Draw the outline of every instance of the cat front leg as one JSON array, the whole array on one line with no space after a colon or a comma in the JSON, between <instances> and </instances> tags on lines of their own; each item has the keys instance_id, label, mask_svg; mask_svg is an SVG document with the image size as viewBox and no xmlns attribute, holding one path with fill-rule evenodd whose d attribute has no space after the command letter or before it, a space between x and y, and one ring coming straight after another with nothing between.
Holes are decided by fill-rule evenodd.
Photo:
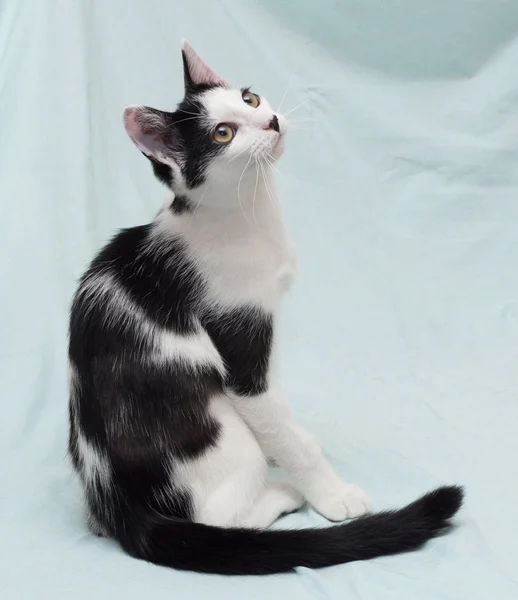
<instances>
[{"instance_id":1,"label":"cat front leg","mask_svg":"<svg viewBox=\"0 0 518 600\"><path fill-rule=\"evenodd\" d=\"M369 511L370 505L367 495L358 486L342 482L324 457L316 437L302 428L293 420L288 407L278 387L271 385L266 392L253 396L239 396L234 394L232 398L236 410L254 433L266 456L271 457L278 465L289 473L295 485L313 507L327 519L337 521L360 516Z\"/></svg>"}]
</instances>

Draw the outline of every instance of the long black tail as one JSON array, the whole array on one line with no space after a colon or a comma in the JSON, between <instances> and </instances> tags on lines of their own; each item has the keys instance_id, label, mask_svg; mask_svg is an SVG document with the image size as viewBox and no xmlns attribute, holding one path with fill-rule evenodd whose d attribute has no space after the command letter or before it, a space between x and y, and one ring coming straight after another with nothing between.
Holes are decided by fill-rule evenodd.
<instances>
[{"instance_id":1,"label":"long black tail","mask_svg":"<svg viewBox=\"0 0 518 600\"><path fill-rule=\"evenodd\" d=\"M365 516L341 525L319 529L285 530L261 530L227 529L149 515L132 521L134 525L124 527L119 536L122 546L131 555L154 563L179 569L218 574L234 575L271 574L288 571L298 566L318 568L415 550L448 528L450 520L462 505L463 488L452 486L439 488L401 509Z\"/></svg>"}]
</instances>

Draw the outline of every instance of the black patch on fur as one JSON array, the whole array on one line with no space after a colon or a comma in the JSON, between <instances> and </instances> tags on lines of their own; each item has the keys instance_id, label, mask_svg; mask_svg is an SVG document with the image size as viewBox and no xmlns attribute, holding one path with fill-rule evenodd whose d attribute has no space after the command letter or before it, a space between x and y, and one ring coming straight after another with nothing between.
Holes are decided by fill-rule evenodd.
<instances>
[{"instance_id":1,"label":"black patch on fur","mask_svg":"<svg viewBox=\"0 0 518 600\"><path fill-rule=\"evenodd\" d=\"M113 450L123 456L137 460L140 455L145 457L150 447L185 458L194 458L216 443L219 433L219 426L207 412L208 401L222 391L222 378L214 367L185 365L177 361L168 361L161 365L149 364L144 355L136 359L126 358L122 361L116 358L100 357L92 362L96 377L94 388L94 396L105 424L123 423L124 427L107 430L107 438Z\"/></svg>"},{"instance_id":2,"label":"black patch on fur","mask_svg":"<svg viewBox=\"0 0 518 600\"><path fill-rule=\"evenodd\" d=\"M171 188L173 184L173 174L172 170L170 166L159 161L151 157L144 154L150 161L152 163L153 171L158 180L162 183L169 188Z\"/></svg>"},{"instance_id":3,"label":"black patch on fur","mask_svg":"<svg viewBox=\"0 0 518 600\"><path fill-rule=\"evenodd\" d=\"M462 505L463 491L458 486L439 488L401 509L370 515L333 527L301 530L272 530L222 529L159 516L150 512L136 516L119 538L124 549L131 555L157 564L185 570L230 575L263 575L289 571L298 567L319 568L416 550L449 528L450 520Z\"/></svg>"},{"instance_id":4,"label":"black patch on fur","mask_svg":"<svg viewBox=\"0 0 518 600\"><path fill-rule=\"evenodd\" d=\"M176 195L170 207L171 210L174 214L179 215L186 213L192 213L192 207L191 203L188 198L182 195Z\"/></svg>"},{"instance_id":5,"label":"black patch on fur","mask_svg":"<svg viewBox=\"0 0 518 600\"><path fill-rule=\"evenodd\" d=\"M207 168L213 158L225 151L226 146L213 141L213 131L217 123L212 128L207 121L208 116L199 96L212 86L195 86L186 92L185 96L175 112L171 113L147 107L139 119L142 130L148 135L157 139L165 154L179 165L188 188L195 188L204 182ZM161 182L170 188L174 189L174 174L170 166L143 152L146 157L151 161L155 175ZM153 118L146 118L145 114L152 114Z\"/></svg>"},{"instance_id":6,"label":"black patch on fur","mask_svg":"<svg viewBox=\"0 0 518 600\"><path fill-rule=\"evenodd\" d=\"M127 293L131 299L141 307L149 318L160 326L185 334L194 331L192 318L194 307L203 289L203 282L191 261L186 256L184 244L178 239L171 239L162 242L151 242L152 226L146 225L123 230L99 253L85 277L91 277L98 273L111 274ZM153 243L157 247L151 249Z\"/></svg>"},{"instance_id":7,"label":"black patch on fur","mask_svg":"<svg viewBox=\"0 0 518 600\"><path fill-rule=\"evenodd\" d=\"M72 306L70 324L69 356L74 374L70 402L69 450L74 468L82 475L84 470L78 447L78 432L103 457L110 470L109 481L84 480L85 496L97 530L118 538L138 512L150 510L176 518L192 518L191 500L186 490L175 490L171 475L171 461L195 458L217 443L221 428L207 410L213 396L223 393L224 381L216 368L209 365L199 366L174 360L150 360L156 340L152 330L139 328L139 310L147 322L171 333L188 334L194 332L196 299L203 290L202 280L178 240L156 240L150 224L121 231L96 257L81 281ZM124 309L118 315L104 287L107 278L116 284L112 292L118 302L125 299L131 302L130 317ZM88 286L98 280L97 288Z\"/></svg>"},{"instance_id":8,"label":"black patch on fur","mask_svg":"<svg viewBox=\"0 0 518 600\"><path fill-rule=\"evenodd\" d=\"M185 54L182 53L184 65L185 95L175 112L165 112L147 106L137 117L141 128L144 133L154 139L163 149L163 153L171 158L182 169L182 173L188 188L194 188L203 183L207 167L211 160L219 154L225 151L225 146L213 141L213 131L217 123L212 127L207 124L207 113L202 104L201 97L204 93L219 86L213 85L195 84L189 76ZM142 152L151 161L155 176L164 184L174 190L174 173L170 166L161 162L153 156Z\"/></svg>"},{"instance_id":9,"label":"black patch on fur","mask_svg":"<svg viewBox=\"0 0 518 600\"><path fill-rule=\"evenodd\" d=\"M213 139L213 129L207 127L206 120L207 114L199 98L201 91L197 88L197 92L188 92L174 114L175 126L183 151L184 163L182 167L182 172L188 187L192 189L204 183L206 170L212 159L219 154L225 151L225 145L215 143Z\"/></svg>"},{"instance_id":10,"label":"black patch on fur","mask_svg":"<svg viewBox=\"0 0 518 600\"><path fill-rule=\"evenodd\" d=\"M218 315L201 312L199 299L203 297L205 284L179 239L158 238L151 224L121 231L97 256L81 280L71 309L69 355L74 374L71 393L69 448L73 466L81 475L93 531L117 539L130 555L162 565L202 572L226 574L260 574L285 572L299 566L317 568L417 549L431 538L443 532L463 501L460 487L441 488L402 509L363 517L353 522L331 528L298 531L222 529L193 523L193 508L189 490L181 489L174 480L175 461L199 457L218 442L221 427L208 410L211 400L228 386L238 394L249 396L265 392L273 337L273 316L255 307L243 307ZM199 119L186 119L185 112L203 113L197 97L205 88L189 86L185 98L176 114L155 112L146 134L159 135L173 157L178 152L186 162L185 173L190 186L200 185L209 162L222 147L212 143L211 133L203 128ZM228 369L225 381L215 367L190 365L174 359L160 361L154 356L156 340L152 326L179 334L195 333L199 321L206 328ZM87 474L79 448L79 434L98 453L105 470ZM108 279L115 287L108 292L119 302L129 301L130 312L114 313L112 302L101 285L90 284ZM153 160L156 175L169 185L174 186L169 174ZM143 315L148 326L139 328Z\"/></svg>"},{"instance_id":11,"label":"black patch on fur","mask_svg":"<svg viewBox=\"0 0 518 600\"><path fill-rule=\"evenodd\" d=\"M254 307L231 310L217 317L197 314L198 305L192 300L202 287L194 266L189 263L181 245L174 241L153 248L150 225L123 231L97 256L81 283L72 307L69 352L74 374L70 407L70 451L73 465L81 474L92 530L117 539L129 554L156 564L210 573L231 574L257 574L278 573L300 567L317 568L414 550L446 530L462 502L462 490L457 487L442 487L400 510L370 515L336 527L295 531L224 529L192 523L193 511L191 495L174 482L174 461L198 457L219 440L219 425L208 412L210 399L223 392L225 383L239 394L250 395L264 392L272 341L272 316ZM151 332L143 335L132 319L120 319L107 309L106 296L83 289L92 277L109 274L149 320L167 329L190 332L195 316L203 322L229 369L226 383L215 368L190 366L174 360L159 362L149 360L155 339ZM78 447L78 431L102 458L106 473L86 475ZM173 307L174 318L164 306Z\"/></svg>"},{"instance_id":12,"label":"black patch on fur","mask_svg":"<svg viewBox=\"0 0 518 600\"><path fill-rule=\"evenodd\" d=\"M266 391L268 371L273 338L273 316L255 307L244 307L221 314L208 316L202 320L203 324L224 360L227 370L227 377L226 384L237 394L247 396L257 395Z\"/></svg>"}]
</instances>

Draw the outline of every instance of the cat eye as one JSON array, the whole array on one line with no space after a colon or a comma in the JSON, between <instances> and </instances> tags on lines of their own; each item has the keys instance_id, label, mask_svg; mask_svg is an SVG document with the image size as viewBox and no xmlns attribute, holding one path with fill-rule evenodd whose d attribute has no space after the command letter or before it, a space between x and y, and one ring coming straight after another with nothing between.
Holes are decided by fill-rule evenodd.
<instances>
[{"instance_id":1,"label":"cat eye","mask_svg":"<svg viewBox=\"0 0 518 600\"><path fill-rule=\"evenodd\" d=\"M245 103L254 108L257 108L260 104L260 100L259 96L245 89L242 93L242 98Z\"/></svg>"},{"instance_id":2,"label":"cat eye","mask_svg":"<svg viewBox=\"0 0 518 600\"><path fill-rule=\"evenodd\" d=\"M230 125L224 124L219 124L216 128L213 134L213 138L215 142L222 144L227 144L231 142L235 135L235 131Z\"/></svg>"}]
</instances>

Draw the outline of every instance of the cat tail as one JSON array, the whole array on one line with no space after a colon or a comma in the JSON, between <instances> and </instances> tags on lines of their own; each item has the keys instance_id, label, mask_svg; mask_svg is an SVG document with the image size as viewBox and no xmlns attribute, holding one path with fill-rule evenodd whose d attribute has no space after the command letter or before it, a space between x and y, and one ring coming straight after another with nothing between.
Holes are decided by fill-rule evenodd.
<instances>
[{"instance_id":1,"label":"cat tail","mask_svg":"<svg viewBox=\"0 0 518 600\"><path fill-rule=\"evenodd\" d=\"M184 570L227 575L249 575L272 574L288 571L298 567L319 568L415 550L448 528L450 520L462 505L463 491L461 487L452 486L438 488L403 508L364 516L346 523L322 529L278 530L226 529L155 515L133 515L131 522L126 521L118 536L123 547L130 555L156 564Z\"/></svg>"}]
</instances>

